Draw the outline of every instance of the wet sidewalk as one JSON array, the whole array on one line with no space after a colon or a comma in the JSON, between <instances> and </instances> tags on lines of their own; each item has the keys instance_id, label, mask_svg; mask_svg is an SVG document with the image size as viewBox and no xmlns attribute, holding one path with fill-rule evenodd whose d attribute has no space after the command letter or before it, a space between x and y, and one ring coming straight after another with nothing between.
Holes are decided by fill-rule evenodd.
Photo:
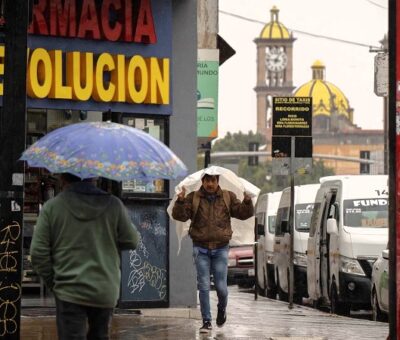
<instances>
[{"instance_id":1,"label":"wet sidewalk","mask_svg":"<svg viewBox=\"0 0 400 340\"><path fill-rule=\"evenodd\" d=\"M113 320L111 340L158 339L173 340L180 339L184 340L197 339L242 340L255 340L268 339L284 340L288 339L299 340L306 339L310 340L375 339L386 339L388 332L388 324L361 319L350 318L333 315L304 306L294 305L293 309L289 311L287 303L260 297L255 301L252 294L242 292L235 286L231 286L229 290L228 318L226 325L222 328L217 328L214 322L212 334L206 335L200 335L198 330L201 325L201 317L198 309L178 309L174 308L166 309L150 309L140 310L140 314L135 311L124 311L118 310ZM21 338L22 340L56 340L55 316L42 316L41 309L23 309ZM216 317L216 294L213 290L212 297L213 317Z\"/></svg>"}]
</instances>

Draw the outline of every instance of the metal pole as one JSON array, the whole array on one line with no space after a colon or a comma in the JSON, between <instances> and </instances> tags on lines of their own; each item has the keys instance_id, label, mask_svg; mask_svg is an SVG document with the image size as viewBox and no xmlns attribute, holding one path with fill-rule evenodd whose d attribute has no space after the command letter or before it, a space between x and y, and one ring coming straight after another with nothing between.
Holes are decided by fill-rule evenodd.
<instances>
[{"instance_id":1,"label":"metal pole","mask_svg":"<svg viewBox=\"0 0 400 340\"><path fill-rule=\"evenodd\" d=\"M4 81L3 105L0 120L0 225L1 240L0 249L2 256L0 291L0 299L2 303L2 313L0 313L1 331L1 338L9 340L20 339L21 299L23 227L23 201L24 167L23 162L17 162L25 147L26 115L26 80L28 9L29 1L25 0L4 1L5 7Z\"/></svg>"},{"instance_id":2,"label":"metal pole","mask_svg":"<svg viewBox=\"0 0 400 340\"><path fill-rule=\"evenodd\" d=\"M210 162L210 150L205 150L205 153L204 166L206 168L209 166Z\"/></svg>"},{"instance_id":3,"label":"metal pole","mask_svg":"<svg viewBox=\"0 0 400 340\"><path fill-rule=\"evenodd\" d=\"M210 165L211 161L211 142L207 142L204 146L205 147L205 151L204 156L205 154L204 161L204 167L206 168Z\"/></svg>"},{"instance_id":4,"label":"metal pole","mask_svg":"<svg viewBox=\"0 0 400 340\"><path fill-rule=\"evenodd\" d=\"M253 250L254 264L255 278L254 295L254 299L257 300L258 298L258 291L259 287L258 282L258 239L259 239L257 231L258 231L258 224L257 217L255 218L254 233L254 237L255 235L254 242Z\"/></svg>"},{"instance_id":5,"label":"metal pole","mask_svg":"<svg viewBox=\"0 0 400 340\"><path fill-rule=\"evenodd\" d=\"M396 33L400 31L399 13L398 15L400 0L389 0L389 91L388 114L388 138L389 152L388 156L389 162L388 170L389 178L389 339L394 340L398 338L399 331L398 327L399 319L398 285L399 285L398 278L400 274L397 270L399 249L398 248L398 229L400 215L399 214L398 196L400 189L398 177L399 151L397 141L399 137L396 127L396 122L398 115L396 108L397 106L397 82L399 78L399 68L397 52L399 47L397 45L400 40Z\"/></svg>"},{"instance_id":6,"label":"metal pole","mask_svg":"<svg viewBox=\"0 0 400 340\"><path fill-rule=\"evenodd\" d=\"M388 174L388 158L389 160L388 151L388 101L389 99L386 95L384 98L383 96L384 112L384 159L384 174Z\"/></svg>"},{"instance_id":7,"label":"metal pole","mask_svg":"<svg viewBox=\"0 0 400 340\"><path fill-rule=\"evenodd\" d=\"M294 167L295 151L295 138L293 135L291 138L291 144L290 167L290 200L289 223L290 237L289 272L289 309L293 309L294 280L294 263L293 265L294 257L294 198L294 175L295 171Z\"/></svg>"}]
</instances>

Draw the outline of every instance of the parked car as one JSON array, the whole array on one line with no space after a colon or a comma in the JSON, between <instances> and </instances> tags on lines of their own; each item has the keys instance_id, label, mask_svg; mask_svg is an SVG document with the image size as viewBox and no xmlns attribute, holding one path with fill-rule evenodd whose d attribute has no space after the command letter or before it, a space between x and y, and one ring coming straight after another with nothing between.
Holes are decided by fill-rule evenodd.
<instances>
[{"instance_id":1,"label":"parked car","mask_svg":"<svg viewBox=\"0 0 400 340\"><path fill-rule=\"evenodd\" d=\"M373 320L378 321L387 321L387 317L389 312L389 294L388 290L389 270L388 264L389 260L389 250L387 249L382 251L382 253L375 262L373 266L371 288L371 296L372 316Z\"/></svg>"},{"instance_id":2,"label":"parked car","mask_svg":"<svg viewBox=\"0 0 400 340\"><path fill-rule=\"evenodd\" d=\"M249 288L253 286L255 282L255 275L253 253L253 245L238 245L236 246L230 246L229 252L228 263L228 284L237 284L241 287Z\"/></svg>"}]
</instances>

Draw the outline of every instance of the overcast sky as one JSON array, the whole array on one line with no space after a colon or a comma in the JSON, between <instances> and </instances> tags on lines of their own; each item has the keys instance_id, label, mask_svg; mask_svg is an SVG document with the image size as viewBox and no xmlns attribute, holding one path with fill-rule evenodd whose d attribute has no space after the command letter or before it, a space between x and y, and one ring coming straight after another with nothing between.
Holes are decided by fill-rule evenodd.
<instances>
[{"instance_id":1,"label":"overcast sky","mask_svg":"<svg viewBox=\"0 0 400 340\"><path fill-rule=\"evenodd\" d=\"M334 84L344 92L354 110L354 123L365 129L381 129L383 125L383 98L374 95L374 59L375 53L371 53L368 46L380 47L379 42L388 31L388 5L386 0L219 0L219 34L236 50L236 54L221 66L219 82L219 136L223 137L227 132L239 132L256 131L256 95L253 89L256 84L256 46L253 40L259 36L263 26L259 21L266 23L270 22L270 9L275 5L279 10L279 21L289 29L297 39L294 43L293 80L296 88L312 79L311 66L317 58L326 65L326 80ZM317 38L305 33L315 34L351 42L347 43L324 38ZM254 22L234 17L222 12L228 12L256 21Z\"/></svg>"}]
</instances>

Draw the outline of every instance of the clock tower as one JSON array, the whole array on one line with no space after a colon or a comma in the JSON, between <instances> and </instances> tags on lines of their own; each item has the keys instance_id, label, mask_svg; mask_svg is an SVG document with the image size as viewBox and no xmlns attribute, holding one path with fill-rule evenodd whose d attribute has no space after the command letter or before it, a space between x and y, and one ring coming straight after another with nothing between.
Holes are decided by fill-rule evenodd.
<instances>
[{"instance_id":1,"label":"clock tower","mask_svg":"<svg viewBox=\"0 0 400 340\"><path fill-rule=\"evenodd\" d=\"M293 84L293 44L295 39L285 26L279 22L279 10L274 6L271 10L271 21L264 26L259 37L254 40L257 46L257 83L255 89L257 97L257 132L265 135L268 142L271 141L272 127L272 97L277 96L291 96L294 89Z\"/></svg>"}]
</instances>

